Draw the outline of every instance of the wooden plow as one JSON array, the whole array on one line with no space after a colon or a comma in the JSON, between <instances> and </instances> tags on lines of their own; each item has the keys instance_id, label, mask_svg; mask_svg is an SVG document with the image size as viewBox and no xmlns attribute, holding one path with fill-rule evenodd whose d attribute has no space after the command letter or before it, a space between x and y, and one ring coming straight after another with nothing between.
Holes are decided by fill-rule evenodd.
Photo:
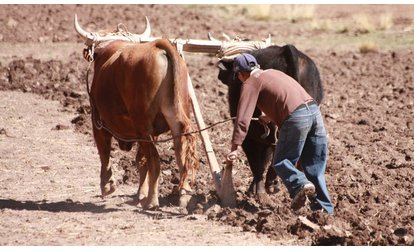
<instances>
[{"instance_id":1,"label":"wooden plow","mask_svg":"<svg viewBox=\"0 0 414 250\"><path fill-rule=\"evenodd\" d=\"M196 97L191 78L188 74L188 84L189 94L191 99L193 112L199 131L205 153L209 162L210 170L212 176L216 191L221 201L222 207L236 207L236 198L232 176L232 164L228 164L222 169L218 162L207 131L198 101ZM271 41L270 36L263 41L243 41L239 40L225 41L220 41L211 37L209 33L209 40L185 39L169 39L175 46L184 59L184 52L197 53L202 53L215 54L218 58L231 57L249 50L265 48L271 45ZM75 13L74 22L75 30L82 36L87 38L86 45L95 47L100 44L115 40L120 40L138 43L142 43L151 42L160 38L150 36L151 30L147 16L146 18L146 29L141 35L133 34L120 29L120 24L114 33L101 34L94 32L88 32L82 29L78 23L77 16Z\"/></svg>"}]
</instances>

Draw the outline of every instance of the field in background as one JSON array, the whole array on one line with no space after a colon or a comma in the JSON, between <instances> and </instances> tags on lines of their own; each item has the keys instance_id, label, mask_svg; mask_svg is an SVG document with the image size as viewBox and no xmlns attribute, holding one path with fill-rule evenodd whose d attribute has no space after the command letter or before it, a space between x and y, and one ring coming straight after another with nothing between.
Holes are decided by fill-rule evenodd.
<instances>
[{"instance_id":1,"label":"field in background","mask_svg":"<svg viewBox=\"0 0 414 250\"><path fill-rule=\"evenodd\" d=\"M308 48L317 44L322 47L333 48L343 50L350 47L361 52L370 51L410 48L414 43L414 5L408 5L404 6L404 12L391 5L371 5L363 7L356 5L345 5L343 12L335 15L329 16L329 8L333 5L268 5L224 5L217 8L220 12L220 16L229 19L237 17L254 21L263 21L271 23L269 26L269 32L273 34L274 40L277 44L292 43L302 47ZM278 29L281 29L289 23L289 30L297 29L297 34L278 36ZM315 35L311 37L307 36L301 36L301 32L306 33L314 33Z\"/></svg>"},{"instance_id":2,"label":"field in background","mask_svg":"<svg viewBox=\"0 0 414 250\"><path fill-rule=\"evenodd\" d=\"M414 206L414 154L414 92L413 5L324 5L290 6L130 5L0 5L0 166L0 245L7 245L306 245L414 245L414 218L411 210ZM282 185L269 196L273 203L270 207L264 207L245 193L252 178L246 159L243 154L233 172L239 207L232 209L221 208L217 203L206 157L200 152L200 167L194 187L197 194L189 210L179 208L172 191L179 180L172 143L157 144L162 164L162 176L160 180L161 208L157 211L147 211L133 205L137 184L134 152L120 152L115 142L111 158L119 189L105 200L100 198L98 157L91 132L90 108L85 81L87 63L82 56L84 42L73 29L74 13L89 31L114 29L121 22L132 32L142 32L144 25L143 16L149 16L155 37L206 39L208 31L218 38L223 31L231 37L236 35L257 40L271 34L275 44L292 43L312 58L318 67L325 90L325 97L321 105L328 134L329 156L326 178L335 208L334 217L311 211L307 207L295 212L290 209L290 198ZM229 118L227 87L218 80L217 57L213 55L187 54L185 58L206 125ZM219 162L223 163L228 150L233 125L229 122L208 130Z\"/></svg>"}]
</instances>

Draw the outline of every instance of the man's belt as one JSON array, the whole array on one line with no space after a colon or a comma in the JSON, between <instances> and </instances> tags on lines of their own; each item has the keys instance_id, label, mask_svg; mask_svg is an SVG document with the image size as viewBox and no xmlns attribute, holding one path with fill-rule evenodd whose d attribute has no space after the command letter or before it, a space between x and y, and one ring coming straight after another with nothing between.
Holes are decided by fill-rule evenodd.
<instances>
[{"instance_id":1,"label":"man's belt","mask_svg":"<svg viewBox=\"0 0 414 250\"><path fill-rule=\"evenodd\" d=\"M305 107L307 107L315 104L316 106L317 104L318 103L314 100L312 100L306 103L304 103L298 106L295 110L295 111Z\"/></svg>"}]
</instances>

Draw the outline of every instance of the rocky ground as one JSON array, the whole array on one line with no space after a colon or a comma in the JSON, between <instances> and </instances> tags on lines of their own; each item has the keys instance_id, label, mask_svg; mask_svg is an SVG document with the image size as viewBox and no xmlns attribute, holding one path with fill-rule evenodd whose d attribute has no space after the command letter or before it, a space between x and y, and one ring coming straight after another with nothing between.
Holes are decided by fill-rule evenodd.
<instances>
[{"instance_id":1,"label":"rocky ground","mask_svg":"<svg viewBox=\"0 0 414 250\"><path fill-rule=\"evenodd\" d=\"M414 84L413 51L408 45L412 39L412 5L376 6L341 6L331 5L317 6L311 21L294 18L277 19L266 16L255 17L248 9L220 6L166 5L0 5L0 12L0 146L0 181L1 245L263 245L414 245L413 208ZM157 145L162 159L161 206L159 211L147 212L130 204L137 189L137 177L133 153L120 152L115 143L111 159L120 188L106 200L99 199L99 162L91 133L90 112L85 83L87 63L82 57L83 42L73 30L73 17L76 12L83 27L92 30L112 29L122 21L130 31L141 32L144 26L144 14L150 17L154 36L205 39L207 32L219 35L224 31L232 36L237 35L259 40L270 33L277 44L292 43L309 55L319 68L325 88L325 98L321 107L328 133L329 157L326 177L335 207L335 216L329 216L303 208L296 213L289 209L290 199L283 185L270 196L275 205L264 208L244 193L252 178L245 158L238 162L233 174L237 195L238 207L233 209L219 208L205 155L200 154L201 167L195 182L196 202L186 210L176 208L176 197L170 193L179 180L171 143ZM217 59L214 55L188 54L186 58L205 121L208 125L229 118L227 102L227 88L217 80ZM229 147L232 125L225 122L209 131L219 161L223 162ZM379 20L371 25L381 26L379 16L385 13L391 16L391 28L368 30L361 23L347 26L357 14ZM357 45L371 39L379 42L362 54Z\"/></svg>"}]
</instances>

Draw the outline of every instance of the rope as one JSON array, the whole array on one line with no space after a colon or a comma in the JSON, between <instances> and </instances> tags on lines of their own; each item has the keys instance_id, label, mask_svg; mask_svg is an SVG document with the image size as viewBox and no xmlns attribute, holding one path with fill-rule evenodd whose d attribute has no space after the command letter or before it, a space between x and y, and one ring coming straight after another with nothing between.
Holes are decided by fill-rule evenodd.
<instances>
[{"instance_id":1,"label":"rope","mask_svg":"<svg viewBox=\"0 0 414 250\"><path fill-rule=\"evenodd\" d=\"M88 79L91 66L94 60L90 60L87 68L86 77L86 82L87 92L90 100L92 120L93 125L99 130L104 129L118 139L125 142L143 142L154 143L156 144L170 141L176 138L202 132L223 123L236 119L236 117L227 118L221 121L216 122L202 129L197 130L184 133L177 136L173 136L165 139L159 140L154 141L151 135L151 139L137 138L126 138L116 134L109 128L104 125L101 120L96 119L97 112L95 110L93 99L90 93L90 88ZM258 120L258 118L252 118L252 120Z\"/></svg>"},{"instance_id":2,"label":"rope","mask_svg":"<svg viewBox=\"0 0 414 250\"><path fill-rule=\"evenodd\" d=\"M7 137L12 138L17 138L14 136L10 136L4 128L1 128L0 131L0 135L3 134Z\"/></svg>"}]
</instances>

